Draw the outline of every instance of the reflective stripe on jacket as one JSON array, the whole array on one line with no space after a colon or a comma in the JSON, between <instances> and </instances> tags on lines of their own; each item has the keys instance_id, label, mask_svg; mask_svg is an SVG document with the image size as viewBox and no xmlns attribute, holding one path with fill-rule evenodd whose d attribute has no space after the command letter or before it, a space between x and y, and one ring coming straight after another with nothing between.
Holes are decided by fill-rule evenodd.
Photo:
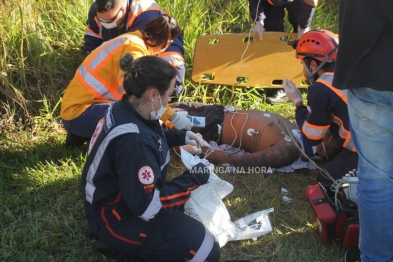
<instances>
[{"instance_id":1,"label":"reflective stripe on jacket","mask_svg":"<svg viewBox=\"0 0 393 262\"><path fill-rule=\"evenodd\" d=\"M88 55L78 69L73 79L65 91L62 102L61 111L61 117L65 120L72 120L81 115L88 107L94 103L104 103L118 101L124 93L122 72L119 65L121 59L126 53L130 53L135 58L150 54L142 39L142 33L138 31L124 34L105 43Z\"/></svg>"},{"instance_id":2,"label":"reflective stripe on jacket","mask_svg":"<svg viewBox=\"0 0 393 262\"><path fill-rule=\"evenodd\" d=\"M186 131L176 130L164 130L158 122L144 119L128 101L126 97L120 100L109 108L96 131L97 136L91 140L88 157L82 175L82 180L84 188L83 192L86 201L92 205L98 210L107 203L115 200L119 204L124 203L128 212L145 220L152 219L162 208L164 212L172 212L182 206L190 198L192 190L198 187L208 178L209 173L205 171L188 170L171 181L167 181L167 171L170 160L170 148L184 144Z\"/></svg>"},{"instance_id":3,"label":"reflective stripe on jacket","mask_svg":"<svg viewBox=\"0 0 393 262\"><path fill-rule=\"evenodd\" d=\"M310 86L308 100L310 108L310 112L306 113L299 109L296 116L298 124L302 122L301 118L305 119L301 125L302 129L301 130L307 140L312 144L317 144L323 139L328 129L330 130L338 144L354 152L356 152L351 139L351 134L349 130L349 119L347 105L347 96L346 91L338 90L332 86L333 74L332 72L324 72L318 79L314 85Z\"/></svg>"},{"instance_id":4,"label":"reflective stripe on jacket","mask_svg":"<svg viewBox=\"0 0 393 262\"><path fill-rule=\"evenodd\" d=\"M333 122L338 125L338 131L339 135L344 141L344 142L342 146L354 152L356 151L353 144L351 140L351 134L349 130L349 123L346 125L344 125L343 120L339 117L341 116L336 116L333 112L332 114L333 118ZM346 105L348 104L347 97L347 90L340 90L333 87L332 84L333 79L334 75L333 73L324 73L318 78L317 82L323 83L326 86L331 90L344 101Z\"/></svg>"},{"instance_id":5,"label":"reflective stripe on jacket","mask_svg":"<svg viewBox=\"0 0 393 262\"><path fill-rule=\"evenodd\" d=\"M176 67L184 64L184 60L182 56L179 53L175 52L163 52L158 55L158 56L163 59L165 60L173 66Z\"/></svg>"},{"instance_id":6,"label":"reflective stripe on jacket","mask_svg":"<svg viewBox=\"0 0 393 262\"><path fill-rule=\"evenodd\" d=\"M128 30L131 26L137 17L143 12L151 10L161 11L162 10L158 4L155 1L151 0L133 0L130 5L127 19L126 30Z\"/></svg>"}]
</instances>

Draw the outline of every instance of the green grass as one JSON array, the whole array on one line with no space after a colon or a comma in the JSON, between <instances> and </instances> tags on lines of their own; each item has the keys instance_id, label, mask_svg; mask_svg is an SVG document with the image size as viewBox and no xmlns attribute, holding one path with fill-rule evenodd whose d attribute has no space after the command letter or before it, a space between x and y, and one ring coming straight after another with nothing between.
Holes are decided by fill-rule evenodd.
<instances>
[{"instance_id":1,"label":"green grass","mask_svg":"<svg viewBox=\"0 0 393 262\"><path fill-rule=\"evenodd\" d=\"M85 221L80 189L80 176L86 156L87 146L79 150L69 150L63 146L65 133L59 120L59 106L62 93L71 79L82 58L80 50L88 6L92 1L81 0L24 2L12 0L0 5L0 101L0 199L0 261L112 261L93 251L94 241L88 237L88 227ZM271 175L251 174L238 175L224 174L220 176L234 185L235 189L224 201L233 221L247 214L272 207L276 210L270 214L273 232L253 240L229 242L222 249L222 261L229 259L249 259L253 261L342 261L345 250L338 243L324 244L313 225L311 208L306 200L305 188L314 183L316 171L301 170L290 174L275 174ZM195 42L199 34L212 34L249 32L251 25L248 15L247 1L221 0L202 1L180 0L175 1L159 0L159 4L176 17L184 30L187 70L184 93L180 97L180 101L199 101L210 103L230 104L238 108L254 108L277 113L293 119L294 107L289 103L272 106L265 103L265 94L260 90L218 85L200 85L190 80ZM337 32L337 10L338 0L321 1L312 24L312 28L326 28ZM182 165L177 156L172 153L172 166L168 172L174 177L182 172ZM293 201L288 203L282 201L281 187L285 187Z\"/></svg>"}]
</instances>

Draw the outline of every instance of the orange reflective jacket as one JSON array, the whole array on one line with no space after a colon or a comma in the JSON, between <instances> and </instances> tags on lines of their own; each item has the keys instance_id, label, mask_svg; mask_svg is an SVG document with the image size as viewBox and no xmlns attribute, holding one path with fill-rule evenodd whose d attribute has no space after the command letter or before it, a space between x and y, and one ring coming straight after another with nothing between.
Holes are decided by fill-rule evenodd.
<instances>
[{"instance_id":1,"label":"orange reflective jacket","mask_svg":"<svg viewBox=\"0 0 393 262\"><path fill-rule=\"evenodd\" d=\"M77 70L75 75L71 82L66 89L62 99L61 112L61 117L65 120L72 120L79 116L90 106L94 103L105 103L117 101L121 98L124 92L122 71L119 64L121 59L126 53L130 53L135 58L150 54L142 38L142 33L138 31L128 33L124 34L109 41L104 43L87 56Z\"/></svg>"}]
</instances>

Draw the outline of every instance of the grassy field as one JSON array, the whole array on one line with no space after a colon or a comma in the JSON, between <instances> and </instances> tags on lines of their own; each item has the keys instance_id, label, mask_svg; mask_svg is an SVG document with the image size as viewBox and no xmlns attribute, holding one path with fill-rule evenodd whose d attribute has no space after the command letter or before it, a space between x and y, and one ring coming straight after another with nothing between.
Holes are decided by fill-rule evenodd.
<instances>
[{"instance_id":1,"label":"grassy field","mask_svg":"<svg viewBox=\"0 0 393 262\"><path fill-rule=\"evenodd\" d=\"M0 109L1 113L0 128L0 261L112 261L93 250L94 241L88 237L88 226L85 221L80 189L80 176L86 156L87 147L71 150L63 146L65 134L59 119L59 108L61 95L83 58L80 49L88 7L92 1L80 0L52 1L11 1L0 3ZM221 178L233 184L235 188L234 192L224 199L233 221L247 214L272 207L276 210L270 214L273 232L253 240L229 242L222 249L222 261L229 259L248 259L252 261L342 261L345 250L339 243L324 244L313 225L312 212L305 195L306 187L314 183L316 171L303 170L288 174L223 174ZM200 34L213 33L248 32L252 26L248 16L248 1L221 0L201 1L181 0L175 1L159 0L158 3L176 17L184 30L186 55L187 75L185 82L186 92L182 95L182 100L203 101L206 93L215 91L216 95L211 102L226 102L225 86L214 86L200 85L190 81L195 41ZM243 89L237 89L238 108L255 108L278 113L293 118L294 110L290 102L274 106L263 104L264 94L252 95ZM337 32L337 13L338 0L321 0L313 22L312 28L326 28ZM169 171L174 176L181 173L184 168L176 155L172 153L172 166ZM287 188L292 202L288 203L282 200L281 187Z\"/></svg>"}]
</instances>

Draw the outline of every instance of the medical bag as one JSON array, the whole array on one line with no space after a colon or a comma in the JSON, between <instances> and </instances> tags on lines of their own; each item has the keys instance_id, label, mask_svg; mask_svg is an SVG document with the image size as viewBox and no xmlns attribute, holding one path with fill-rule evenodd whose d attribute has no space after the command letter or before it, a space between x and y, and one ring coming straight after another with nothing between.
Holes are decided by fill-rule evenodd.
<instances>
[{"instance_id":1,"label":"medical bag","mask_svg":"<svg viewBox=\"0 0 393 262\"><path fill-rule=\"evenodd\" d=\"M314 223L320 235L325 243L331 243L332 240L337 240L342 243L346 247L357 247L359 232L359 225L357 215L357 205L355 208L352 202L347 201L344 193L341 189L337 194L329 194L325 188L320 183L307 187L306 191L306 195L313 210Z\"/></svg>"}]
</instances>

